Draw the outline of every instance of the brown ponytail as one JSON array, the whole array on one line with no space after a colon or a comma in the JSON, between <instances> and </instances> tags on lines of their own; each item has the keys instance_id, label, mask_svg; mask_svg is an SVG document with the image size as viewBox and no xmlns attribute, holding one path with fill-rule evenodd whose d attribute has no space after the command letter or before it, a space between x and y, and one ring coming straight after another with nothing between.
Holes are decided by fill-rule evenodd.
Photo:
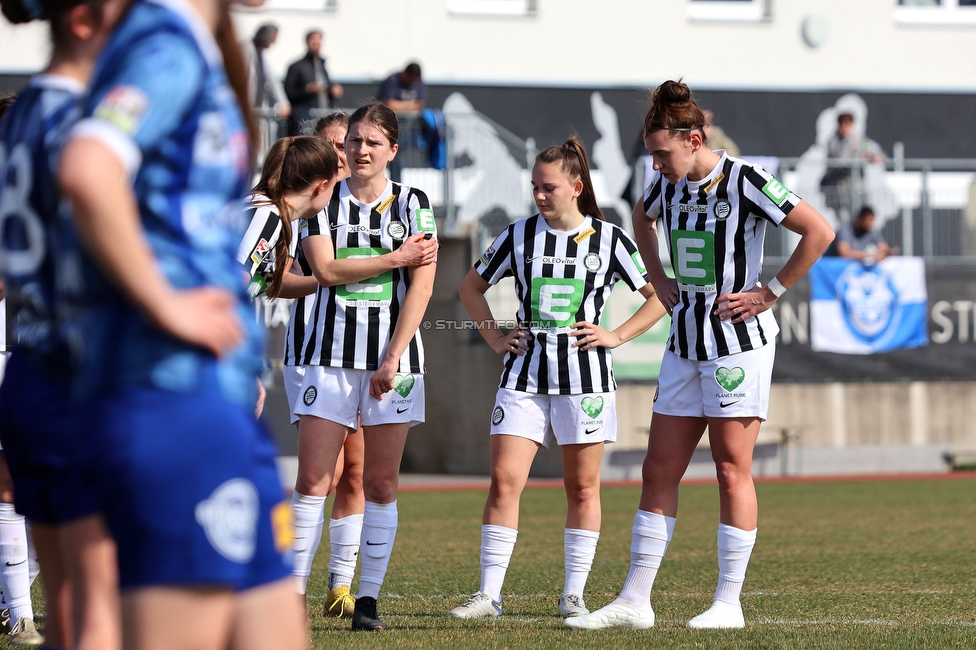
<instances>
[{"instance_id":1,"label":"brown ponytail","mask_svg":"<svg viewBox=\"0 0 976 650\"><path fill-rule=\"evenodd\" d=\"M681 135L685 138L690 137L690 132L696 130L701 132L703 143L707 145L707 137L704 132L705 117L692 95L690 88L680 80L676 81L669 80L664 82L653 91L650 105L644 120L644 135L661 130L668 130L672 136Z\"/></svg>"},{"instance_id":2,"label":"brown ponytail","mask_svg":"<svg viewBox=\"0 0 976 650\"><path fill-rule=\"evenodd\" d=\"M265 159L260 180L252 190L266 197L276 208L282 222L282 232L274 248L275 264L267 293L270 298L276 298L280 292L293 235L291 225L291 210L284 199L287 194L303 191L317 181L334 178L338 172L338 156L331 144L316 136L298 136L279 139L270 149Z\"/></svg>"},{"instance_id":3,"label":"brown ponytail","mask_svg":"<svg viewBox=\"0 0 976 650\"><path fill-rule=\"evenodd\" d=\"M248 73L240 47L238 43L228 5L220 2L220 13L215 33L215 39L222 55L227 78L240 106L250 138L252 144L250 156L252 169L254 164L254 148L253 143L260 142L260 136L255 118L252 112L248 90Z\"/></svg>"},{"instance_id":4,"label":"brown ponytail","mask_svg":"<svg viewBox=\"0 0 976 650\"><path fill-rule=\"evenodd\" d=\"M557 162L572 180L582 180L583 188L577 200L578 209L584 215L588 215L604 221L603 215L598 205L590 176L590 169L588 157L585 148L582 143L577 137L573 136L562 145L549 147L538 154L536 158L536 162L553 164Z\"/></svg>"}]
</instances>

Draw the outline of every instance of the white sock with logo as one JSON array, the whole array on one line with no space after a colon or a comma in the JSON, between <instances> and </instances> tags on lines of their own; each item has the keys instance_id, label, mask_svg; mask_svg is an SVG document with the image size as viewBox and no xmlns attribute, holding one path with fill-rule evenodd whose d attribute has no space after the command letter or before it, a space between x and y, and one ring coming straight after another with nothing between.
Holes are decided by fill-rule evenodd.
<instances>
[{"instance_id":1,"label":"white sock with logo","mask_svg":"<svg viewBox=\"0 0 976 650\"><path fill-rule=\"evenodd\" d=\"M675 518L645 511L639 510L635 515L632 533L631 562L630 569L619 597L623 600L634 603L643 603L649 600L655 578L672 537L675 524Z\"/></svg>"},{"instance_id":2,"label":"white sock with logo","mask_svg":"<svg viewBox=\"0 0 976 650\"><path fill-rule=\"evenodd\" d=\"M366 501L363 519L361 542L361 572L359 597L368 597L377 598L385 577L396 535L398 524L397 501L386 504L379 504Z\"/></svg>"},{"instance_id":3,"label":"white sock with logo","mask_svg":"<svg viewBox=\"0 0 976 650\"><path fill-rule=\"evenodd\" d=\"M518 531L507 527L485 524L482 525L480 562L481 570L481 583L480 592L487 594L494 602L500 602L501 598L500 593L517 539Z\"/></svg>"},{"instance_id":4,"label":"white sock with logo","mask_svg":"<svg viewBox=\"0 0 976 650\"><path fill-rule=\"evenodd\" d=\"M25 517L17 514L13 504L0 503L0 587L3 591L5 606L10 612L10 622L11 628L21 618L34 618L30 596L30 582L28 556L28 541Z\"/></svg>"},{"instance_id":5,"label":"white sock with logo","mask_svg":"<svg viewBox=\"0 0 976 650\"><path fill-rule=\"evenodd\" d=\"M595 555L600 534L599 532L580 529L568 529L564 530L565 579L563 595L575 594L582 595Z\"/></svg>"},{"instance_id":6,"label":"white sock with logo","mask_svg":"<svg viewBox=\"0 0 976 650\"><path fill-rule=\"evenodd\" d=\"M291 505L294 515L295 539L293 543L295 588L299 594L305 594L308 580L315 554L319 545L324 523L324 509L326 497L310 496L304 495L294 491L292 498Z\"/></svg>"},{"instance_id":7,"label":"white sock with logo","mask_svg":"<svg viewBox=\"0 0 976 650\"><path fill-rule=\"evenodd\" d=\"M721 601L732 605L739 606L740 595L746 571L757 536L757 529L747 531L723 524L719 524L717 538L719 573L718 585L714 597L714 601Z\"/></svg>"},{"instance_id":8,"label":"white sock with logo","mask_svg":"<svg viewBox=\"0 0 976 650\"><path fill-rule=\"evenodd\" d=\"M359 513L338 519L329 519L330 546L329 579L328 589L331 590L340 586L350 586L354 575L359 551L364 515Z\"/></svg>"}]
</instances>

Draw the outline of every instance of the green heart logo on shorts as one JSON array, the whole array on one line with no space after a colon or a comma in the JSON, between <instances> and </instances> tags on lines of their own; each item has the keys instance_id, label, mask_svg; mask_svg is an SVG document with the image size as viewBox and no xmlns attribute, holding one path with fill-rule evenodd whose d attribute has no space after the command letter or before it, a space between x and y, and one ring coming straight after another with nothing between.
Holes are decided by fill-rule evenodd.
<instances>
[{"instance_id":1,"label":"green heart logo on shorts","mask_svg":"<svg viewBox=\"0 0 976 650\"><path fill-rule=\"evenodd\" d=\"M727 392L731 392L741 384L745 378L745 371L740 367L735 367L731 369L720 367L715 372L715 379Z\"/></svg>"},{"instance_id":2,"label":"green heart logo on shorts","mask_svg":"<svg viewBox=\"0 0 976 650\"><path fill-rule=\"evenodd\" d=\"M588 397L583 398L580 404L583 411L591 418L595 418L602 412L604 405L604 401L603 397Z\"/></svg>"},{"instance_id":3,"label":"green heart logo on shorts","mask_svg":"<svg viewBox=\"0 0 976 650\"><path fill-rule=\"evenodd\" d=\"M405 398L409 395L416 381L414 376L410 374L396 374L393 379L394 389L395 391Z\"/></svg>"}]
</instances>

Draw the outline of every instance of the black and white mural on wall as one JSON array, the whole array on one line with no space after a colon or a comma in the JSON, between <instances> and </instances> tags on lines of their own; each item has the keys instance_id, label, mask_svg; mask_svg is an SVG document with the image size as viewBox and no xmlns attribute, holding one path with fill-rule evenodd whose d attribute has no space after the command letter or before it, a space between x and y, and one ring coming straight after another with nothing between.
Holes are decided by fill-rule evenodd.
<instances>
[{"instance_id":1,"label":"black and white mural on wall","mask_svg":"<svg viewBox=\"0 0 976 650\"><path fill-rule=\"evenodd\" d=\"M578 134L592 155L601 204L612 220L626 223L640 182L632 183L631 168L643 151L639 135L648 99L647 88L561 88L431 85L428 105L473 121L476 113L487 118L477 132L469 134L461 160L468 163L452 199L459 207L458 219L467 222L491 215L488 221L524 216L532 208L528 179L516 180L515 166L527 174L529 154ZM908 158L976 158L976 94L848 93L837 91L735 91L696 89L699 105L713 111L716 123L739 145L743 156L761 158L802 158L797 174L787 174L796 192L822 209L836 223L833 210L822 201L819 184L825 170L825 145L836 129L836 116L841 111L853 112L856 131L866 133L890 157L900 141ZM890 176L877 165L866 171L868 192L864 200L879 208L879 222L893 223L898 212L913 202L901 195L919 182L915 178ZM370 99L376 88L370 85L346 84L346 99L351 107ZM947 177L947 208L958 210L959 187L966 179ZM496 125L510 133L519 146L503 135ZM491 166L502 164L499 180ZM484 146L495 153L480 154Z\"/></svg>"}]
</instances>

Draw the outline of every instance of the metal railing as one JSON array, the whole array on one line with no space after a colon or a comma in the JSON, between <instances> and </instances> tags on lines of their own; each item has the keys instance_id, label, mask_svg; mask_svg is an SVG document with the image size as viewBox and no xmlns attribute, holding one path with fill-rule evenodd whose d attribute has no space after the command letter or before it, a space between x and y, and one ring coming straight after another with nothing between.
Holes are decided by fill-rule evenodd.
<instances>
[{"instance_id":1,"label":"metal railing","mask_svg":"<svg viewBox=\"0 0 976 650\"><path fill-rule=\"evenodd\" d=\"M875 163L861 159L840 159L778 158L779 170L771 170L792 190L817 209L837 227L864 206L870 206L876 215L875 228L881 231L889 245L901 249L902 254L932 258L955 257L976 257L976 159L950 159L904 158L896 145L894 158ZM770 257L787 257L796 243L796 235L779 228L778 237L767 231L766 255ZM849 174L840 174L840 181L821 186L825 170L850 170Z\"/></svg>"}]
</instances>

